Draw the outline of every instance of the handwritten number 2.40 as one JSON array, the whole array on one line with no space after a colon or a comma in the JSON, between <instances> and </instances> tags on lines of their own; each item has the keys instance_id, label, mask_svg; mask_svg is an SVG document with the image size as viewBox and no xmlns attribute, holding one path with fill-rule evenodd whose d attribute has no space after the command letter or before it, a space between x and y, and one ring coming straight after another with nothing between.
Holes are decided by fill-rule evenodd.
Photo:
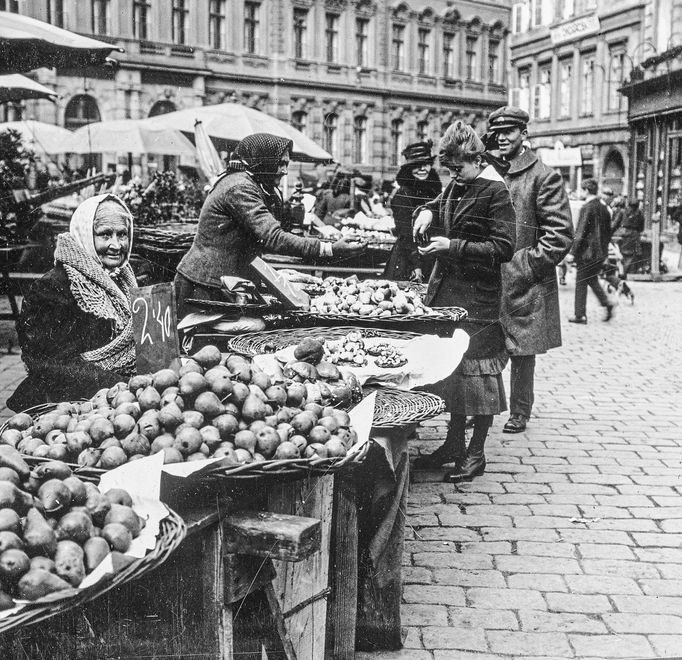
<instances>
[{"instance_id":1,"label":"handwritten number 2.40","mask_svg":"<svg viewBox=\"0 0 682 660\"><path fill-rule=\"evenodd\" d=\"M156 310L152 310L152 317L158 324L160 328L161 340L163 342L171 335L171 318L170 307L166 306L162 312L161 303L158 302ZM145 298L139 297L132 304L133 313L138 313L143 305L144 307L144 320L141 335L140 345L142 345L147 341L152 345L155 343L148 329L149 321L149 304Z\"/></svg>"}]
</instances>

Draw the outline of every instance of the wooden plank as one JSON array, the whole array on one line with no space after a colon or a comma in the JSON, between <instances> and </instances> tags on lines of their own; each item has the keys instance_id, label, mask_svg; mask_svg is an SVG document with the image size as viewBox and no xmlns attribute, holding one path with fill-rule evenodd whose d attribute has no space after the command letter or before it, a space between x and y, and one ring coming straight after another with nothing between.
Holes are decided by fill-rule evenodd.
<instances>
[{"instance_id":1,"label":"wooden plank","mask_svg":"<svg viewBox=\"0 0 682 660\"><path fill-rule=\"evenodd\" d=\"M321 528L320 521L312 518L262 511L243 511L230 514L224 521L224 544L226 552L297 562L302 560L319 550L321 539Z\"/></svg>"},{"instance_id":2,"label":"wooden plank","mask_svg":"<svg viewBox=\"0 0 682 660\"><path fill-rule=\"evenodd\" d=\"M353 660L355 653L356 625L358 596L358 526L356 492L353 478L339 473L335 478L334 490L333 537L333 549L331 555L330 581L332 585L332 595L328 617L328 624L331 628L330 635L332 639L333 657L337 660Z\"/></svg>"},{"instance_id":3,"label":"wooden plank","mask_svg":"<svg viewBox=\"0 0 682 660\"><path fill-rule=\"evenodd\" d=\"M228 553L223 556L224 568L224 602L228 604L236 603L255 591L270 584L275 577L275 570L271 560Z\"/></svg>"},{"instance_id":4,"label":"wooden plank","mask_svg":"<svg viewBox=\"0 0 682 660\"><path fill-rule=\"evenodd\" d=\"M272 584L269 584L264 590L279 637L287 660L297 660L297 655L287 631L284 618Z\"/></svg>"},{"instance_id":5,"label":"wooden plank","mask_svg":"<svg viewBox=\"0 0 682 660\"><path fill-rule=\"evenodd\" d=\"M287 631L299 658L309 660L323 660L325 653L326 617L327 603L326 596L328 585L332 511L333 475L314 477L288 484L277 484L270 488L267 508L271 511L311 517L319 520L321 524L321 541L320 550L299 563L273 562L278 576L273 582L274 590L285 618ZM296 607L306 601L310 603L301 609Z\"/></svg>"},{"instance_id":6,"label":"wooden plank","mask_svg":"<svg viewBox=\"0 0 682 660\"><path fill-rule=\"evenodd\" d=\"M203 615L204 635L205 639L211 641L210 645L218 660L233 660L232 613L230 609L224 607L224 594L225 590L224 577L222 538L220 526L216 524L205 532L202 556Z\"/></svg>"}]
</instances>

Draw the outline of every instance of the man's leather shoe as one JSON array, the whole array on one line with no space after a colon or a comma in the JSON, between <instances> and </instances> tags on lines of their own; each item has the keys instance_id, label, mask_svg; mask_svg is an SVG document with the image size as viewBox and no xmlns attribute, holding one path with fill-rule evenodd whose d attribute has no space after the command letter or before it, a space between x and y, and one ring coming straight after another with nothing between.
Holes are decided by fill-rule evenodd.
<instances>
[{"instance_id":1,"label":"man's leather shoe","mask_svg":"<svg viewBox=\"0 0 682 660\"><path fill-rule=\"evenodd\" d=\"M457 455L449 448L442 444L440 447L430 454L418 456L413 463L413 469L418 470L435 470L440 469L443 465L461 461L462 457Z\"/></svg>"},{"instance_id":2,"label":"man's leather shoe","mask_svg":"<svg viewBox=\"0 0 682 660\"><path fill-rule=\"evenodd\" d=\"M509 419L505 424L503 428L503 433L520 433L526 430L527 418L522 415L512 414Z\"/></svg>"},{"instance_id":3,"label":"man's leather shoe","mask_svg":"<svg viewBox=\"0 0 682 660\"><path fill-rule=\"evenodd\" d=\"M568 318L568 322L578 324L587 324L587 320L586 316L573 316Z\"/></svg>"},{"instance_id":4,"label":"man's leather shoe","mask_svg":"<svg viewBox=\"0 0 682 660\"><path fill-rule=\"evenodd\" d=\"M610 304L608 305L607 305L605 309L606 309L605 315L603 320L606 322L610 321L613 316L614 305Z\"/></svg>"},{"instance_id":5,"label":"man's leather shoe","mask_svg":"<svg viewBox=\"0 0 682 660\"><path fill-rule=\"evenodd\" d=\"M446 473L444 477L444 482L458 483L472 480L476 477L484 473L486 465L485 454L481 451L480 453L468 455L463 465L460 470L456 470Z\"/></svg>"}]
</instances>

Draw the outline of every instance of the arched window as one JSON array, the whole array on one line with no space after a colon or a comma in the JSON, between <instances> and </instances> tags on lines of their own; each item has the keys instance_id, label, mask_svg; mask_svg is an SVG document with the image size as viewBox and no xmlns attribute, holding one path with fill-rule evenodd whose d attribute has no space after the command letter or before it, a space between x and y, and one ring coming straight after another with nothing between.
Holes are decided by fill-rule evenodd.
<instances>
[{"instance_id":1,"label":"arched window","mask_svg":"<svg viewBox=\"0 0 682 660\"><path fill-rule=\"evenodd\" d=\"M64 120L65 128L73 130L90 123L102 121L97 103L93 97L84 94L73 97L66 106Z\"/></svg>"},{"instance_id":2,"label":"arched window","mask_svg":"<svg viewBox=\"0 0 682 660\"><path fill-rule=\"evenodd\" d=\"M338 155L338 146L337 142L338 138L338 116L334 113L329 113L324 116L323 129L323 148L335 157Z\"/></svg>"},{"instance_id":3,"label":"arched window","mask_svg":"<svg viewBox=\"0 0 682 660\"><path fill-rule=\"evenodd\" d=\"M307 116L306 112L302 111L297 111L292 113L292 118L291 123L294 128L302 133L306 133L307 120Z\"/></svg>"},{"instance_id":4,"label":"arched window","mask_svg":"<svg viewBox=\"0 0 682 660\"><path fill-rule=\"evenodd\" d=\"M363 163L367 162L368 151L367 146L367 118L362 116L354 118L354 123L353 158L354 162L359 163Z\"/></svg>"},{"instance_id":5,"label":"arched window","mask_svg":"<svg viewBox=\"0 0 682 660\"><path fill-rule=\"evenodd\" d=\"M150 110L148 116L152 117L169 113L175 111L176 107L174 103L168 100L160 100L155 103Z\"/></svg>"},{"instance_id":6,"label":"arched window","mask_svg":"<svg viewBox=\"0 0 682 660\"><path fill-rule=\"evenodd\" d=\"M399 164L400 156L404 148L403 120L398 119L391 121L391 151L390 155L391 157L390 161L392 166L396 166Z\"/></svg>"}]
</instances>

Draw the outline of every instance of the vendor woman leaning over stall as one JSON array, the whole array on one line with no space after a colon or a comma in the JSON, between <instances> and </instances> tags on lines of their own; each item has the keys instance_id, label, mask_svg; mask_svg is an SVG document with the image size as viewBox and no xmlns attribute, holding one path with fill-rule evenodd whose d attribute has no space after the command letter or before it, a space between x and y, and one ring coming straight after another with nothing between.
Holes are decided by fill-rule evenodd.
<instances>
[{"instance_id":1,"label":"vendor woman leaning over stall","mask_svg":"<svg viewBox=\"0 0 682 660\"><path fill-rule=\"evenodd\" d=\"M74 400L91 397L100 388L109 387L131 375L135 368L135 346L130 305L130 290L137 285L133 272L128 263L131 251L133 226L131 214L123 202L111 193L88 198L76 209L71 219L69 233L58 235L54 258L56 266L33 285L24 299L17 329L28 376L19 386L7 403L16 412L41 403Z\"/></svg>"},{"instance_id":2,"label":"vendor woman leaning over stall","mask_svg":"<svg viewBox=\"0 0 682 660\"><path fill-rule=\"evenodd\" d=\"M264 133L257 133L244 138L233 152L226 171L212 188L202 208L197 232L192 246L178 266L175 284L180 319L187 310L183 302L188 298L211 300L224 300L220 293L220 277L224 275L251 278L248 266L255 256L268 252L297 256L312 260L322 257L352 255L361 252L365 246L360 242L343 238L333 243L324 243L317 239L296 236L283 230L279 221L283 205L282 196L277 186L286 174L293 144L291 140Z\"/></svg>"},{"instance_id":3,"label":"vendor woman leaning over stall","mask_svg":"<svg viewBox=\"0 0 682 660\"><path fill-rule=\"evenodd\" d=\"M441 141L440 162L450 170L452 180L440 197L426 205L415 220L414 233L416 241L428 230L436 213L446 235L432 238L426 246L419 248L420 253L436 255L436 266L430 278L425 303L432 306L462 306L468 311L468 319L461 325L470 337L469 347L462 360L451 376L433 386L433 390L444 398L451 416L449 428L444 444L431 454L417 459L414 467L428 468L446 466L445 480L458 481L470 480L485 470L484 444L494 416L507 409L502 376L507 360L503 333L499 322L501 295L501 263L509 261L514 253L515 214L506 185L496 170L485 162L484 145L470 126L458 121L448 128ZM466 416L474 416L473 436L467 449L465 443Z\"/></svg>"}]
</instances>

